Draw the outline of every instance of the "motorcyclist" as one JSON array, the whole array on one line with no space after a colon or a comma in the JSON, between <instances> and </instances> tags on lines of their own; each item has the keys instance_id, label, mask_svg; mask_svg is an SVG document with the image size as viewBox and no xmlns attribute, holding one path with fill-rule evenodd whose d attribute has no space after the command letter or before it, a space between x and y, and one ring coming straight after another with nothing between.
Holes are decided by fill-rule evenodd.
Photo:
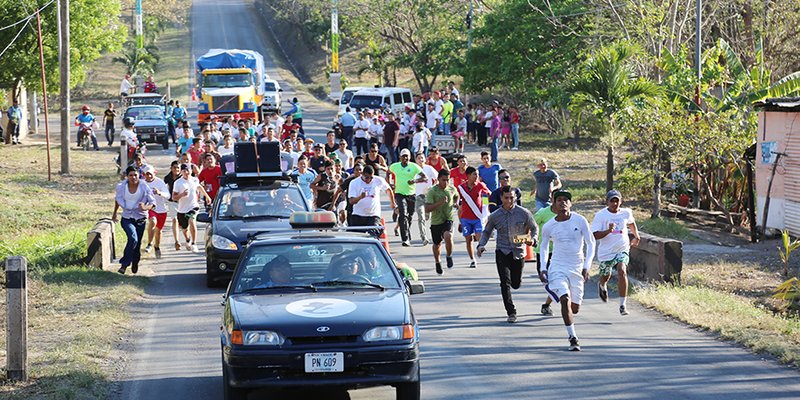
<instances>
[{"instance_id":1,"label":"motorcyclist","mask_svg":"<svg viewBox=\"0 0 800 400\"><path fill-rule=\"evenodd\" d=\"M135 123L135 119L132 117L126 117L123 121L124 128L121 133L121 137L127 144L128 157L129 163L133 158L133 156L137 149L138 144L139 144L137 136L134 131Z\"/></svg>"},{"instance_id":2,"label":"motorcyclist","mask_svg":"<svg viewBox=\"0 0 800 400\"><path fill-rule=\"evenodd\" d=\"M78 126L77 138L78 146L82 146L82 132L85 128L90 130L92 143L96 151L99 151L99 148L96 136L94 130L96 127L96 121L94 117L91 113L91 108L87 105L82 105L82 113L75 118L75 126Z\"/></svg>"}]
</instances>

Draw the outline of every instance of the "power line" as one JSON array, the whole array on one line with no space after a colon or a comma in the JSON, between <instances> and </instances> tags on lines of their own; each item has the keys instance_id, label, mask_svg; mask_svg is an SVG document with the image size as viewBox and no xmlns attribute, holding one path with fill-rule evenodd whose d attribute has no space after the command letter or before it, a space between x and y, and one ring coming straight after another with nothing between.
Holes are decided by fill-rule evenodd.
<instances>
[{"instance_id":1,"label":"power line","mask_svg":"<svg viewBox=\"0 0 800 400\"><path fill-rule=\"evenodd\" d=\"M591 14L601 13L608 10L616 8L624 8L629 6L628 2L599 7L594 9L581 12L572 13L568 14L546 14L540 11L542 17L548 19L557 19L577 16L581 16ZM539 10L539 8L531 3L531 0L528 0L528 4L534 9Z\"/></svg>"},{"instance_id":2,"label":"power line","mask_svg":"<svg viewBox=\"0 0 800 400\"><path fill-rule=\"evenodd\" d=\"M40 12L46 8L56 0L52 0L50 1L35 12L10 25L0 28L0 31L2 31L13 27L18 25L29 21L36 16L36 14Z\"/></svg>"},{"instance_id":3,"label":"power line","mask_svg":"<svg viewBox=\"0 0 800 400\"><path fill-rule=\"evenodd\" d=\"M4 53L12 46L21 34L30 23L30 19L29 18L25 25L21 28L17 34L8 45L1 53L0 51L0 59Z\"/></svg>"}]
</instances>

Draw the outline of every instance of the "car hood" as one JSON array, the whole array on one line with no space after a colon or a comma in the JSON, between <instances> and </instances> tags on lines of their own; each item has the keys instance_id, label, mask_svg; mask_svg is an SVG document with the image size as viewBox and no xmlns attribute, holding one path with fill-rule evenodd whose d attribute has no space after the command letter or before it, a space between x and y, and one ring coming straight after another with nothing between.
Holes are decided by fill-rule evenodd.
<instances>
[{"instance_id":1,"label":"car hood","mask_svg":"<svg viewBox=\"0 0 800 400\"><path fill-rule=\"evenodd\" d=\"M135 126L139 128L144 127L161 127L166 126L167 122L166 120L152 119L137 119L135 123Z\"/></svg>"},{"instance_id":2,"label":"car hood","mask_svg":"<svg viewBox=\"0 0 800 400\"><path fill-rule=\"evenodd\" d=\"M388 289L384 291L370 288L345 289L341 288L333 289L323 288L316 292L306 291L288 294L284 292L247 294L234 295L229 300L238 324L242 330L259 329L274 330L288 337L309 336L347 336L360 335L370 328L377 326L402 325L408 317L407 297L402 289ZM322 333L318 332L319 327L328 327L329 331Z\"/></svg>"},{"instance_id":3,"label":"car hood","mask_svg":"<svg viewBox=\"0 0 800 400\"><path fill-rule=\"evenodd\" d=\"M239 244L245 244L248 238L248 234L254 234L258 232L268 231L272 229L290 229L289 218L288 218L239 220L240 219L228 220L215 220L212 228L213 234L222 236Z\"/></svg>"}]
</instances>

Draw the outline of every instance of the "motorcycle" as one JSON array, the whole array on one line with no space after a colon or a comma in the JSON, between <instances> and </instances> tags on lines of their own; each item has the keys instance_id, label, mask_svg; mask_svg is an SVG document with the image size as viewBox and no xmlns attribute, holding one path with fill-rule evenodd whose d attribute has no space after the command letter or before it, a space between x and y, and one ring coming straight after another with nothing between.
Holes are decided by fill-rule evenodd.
<instances>
[{"instance_id":1,"label":"motorcycle","mask_svg":"<svg viewBox=\"0 0 800 400\"><path fill-rule=\"evenodd\" d=\"M88 151L92 142L97 140L94 133L94 122L81 122L79 125L79 135L81 139L81 144L84 151Z\"/></svg>"}]
</instances>

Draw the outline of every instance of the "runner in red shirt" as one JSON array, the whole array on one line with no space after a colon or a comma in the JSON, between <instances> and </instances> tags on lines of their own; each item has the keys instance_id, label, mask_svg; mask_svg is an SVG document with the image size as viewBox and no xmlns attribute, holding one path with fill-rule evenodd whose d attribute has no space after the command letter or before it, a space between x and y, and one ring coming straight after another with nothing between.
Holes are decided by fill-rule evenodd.
<instances>
[{"instance_id":1,"label":"runner in red shirt","mask_svg":"<svg viewBox=\"0 0 800 400\"><path fill-rule=\"evenodd\" d=\"M281 128L281 140L286 140L284 139L290 138L292 131L300 132L301 125L293 122L291 115L288 115L284 123Z\"/></svg>"},{"instance_id":2,"label":"runner in red shirt","mask_svg":"<svg viewBox=\"0 0 800 400\"><path fill-rule=\"evenodd\" d=\"M203 163L203 167L198 176L198 179L209 196L212 202L219 190L220 186L220 178L222 175L221 169L219 165L217 165L216 158L213 154L208 153L204 155Z\"/></svg>"},{"instance_id":3,"label":"runner in red shirt","mask_svg":"<svg viewBox=\"0 0 800 400\"><path fill-rule=\"evenodd\" d=\"M448 168L447 160L440 156L439 152L437 147L432 147L429 151L430 154L428 159L427 164L431 165L437 172L443 169Z\"/></svg>"},{"instance_id":4,"label":"runner in red shirt","mask_svg":"<svg viewBox=\"0 0 800 400\"><path fill-rule=\"evenodd\" d=\"M456 159L457 167L450 169L450 175L453 182L453 187L457 188L467 180L466 171L468 167L466 156L461 155Z\"/></svg>"},{"instance_id":5,"label":"runner in red shirt","mask_svg":"<svg viewBox=\"0 0 800 400\"><path fill-rule=\"evenodd\" d=\"M474 255L474 250L472 245L473 241L478 242L483 231L483 220L488 214L488 197L490 192L484 183L480 182L478 178L478 171L473 167L466 167L467 180L457 188L460 198L459 216L462 233L466 241L467 252L471 261L469 267L474 269L477 266Z\"/></svg>"}]
</instances>

